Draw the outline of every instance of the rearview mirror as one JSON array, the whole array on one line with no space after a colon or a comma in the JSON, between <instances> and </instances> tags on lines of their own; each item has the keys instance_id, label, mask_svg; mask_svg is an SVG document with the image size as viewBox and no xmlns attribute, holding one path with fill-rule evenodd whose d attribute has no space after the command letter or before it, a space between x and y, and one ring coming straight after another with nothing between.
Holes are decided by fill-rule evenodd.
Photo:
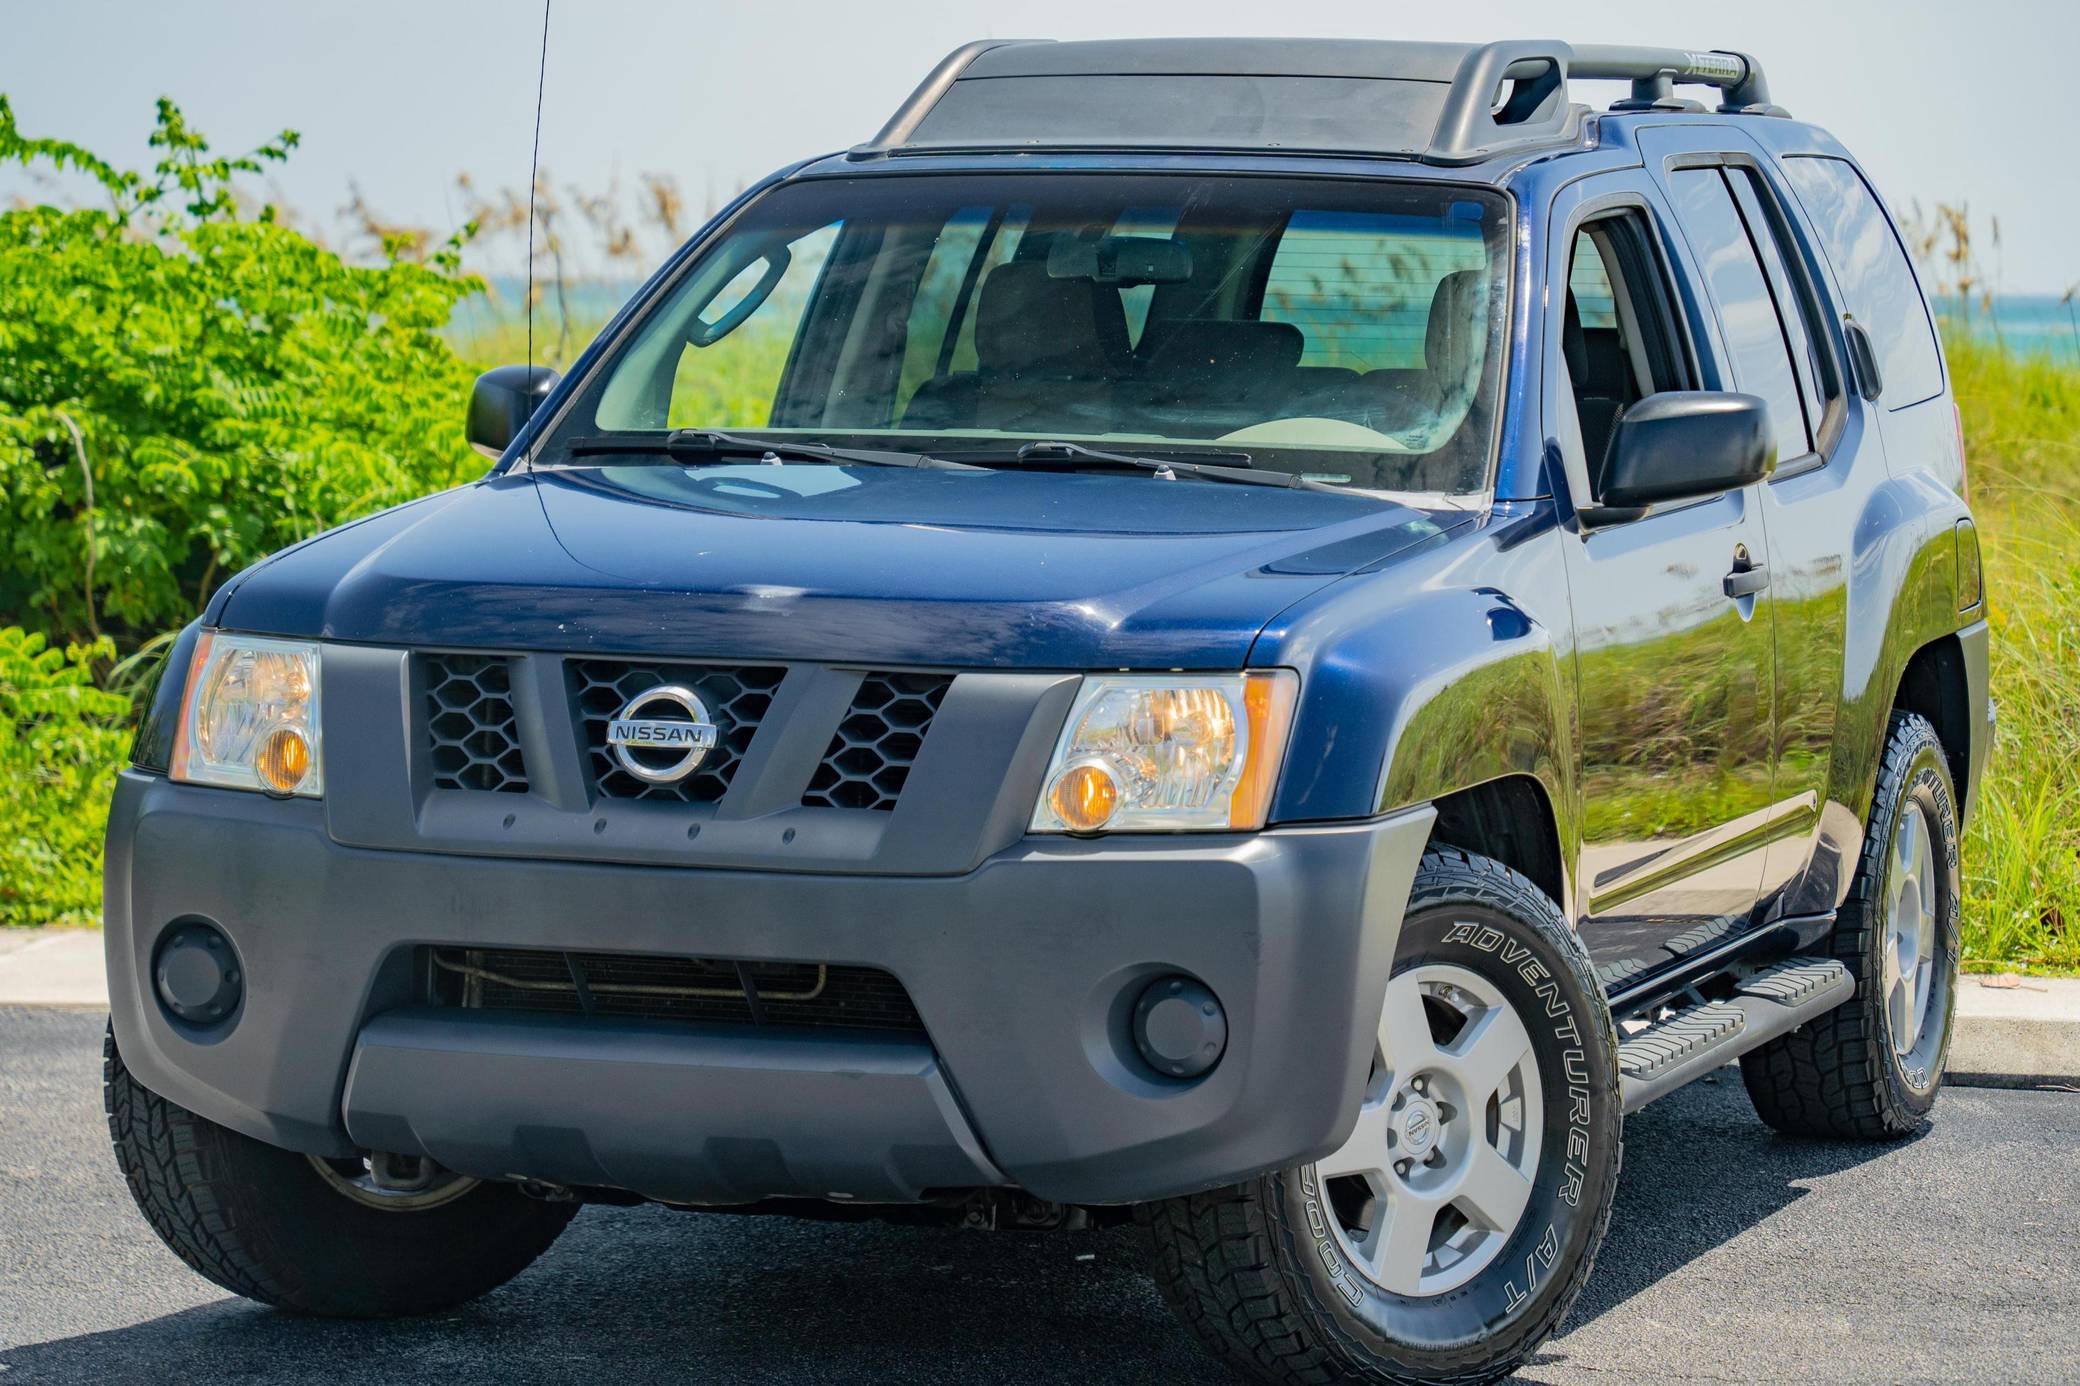
<instances>
[{"instance_id":1,"label":"rearview mirror","mask_svg":"<svg viewBox=\"0 0 2080 1386\"><path fill-rule=\"evenodd\" d=\"M473 387L466 419L466 440L475 450L492 459L500 458L559 378L559 372L544 366L507 365L480 374Z\"/></svg>"},{"instance_id":2,"label":"rearview mirror","mask_svg":"<svg viewBox=\"0 0 2080 1386\"><path fill-rule=\"evenodd\" d=\"M1770 475L1775 463L1775 440L1765 400L1741 393L1669 391L1647 396L1621 417L1612 436L1600 506L1610 509L1631 509L1669 501L1701 498L1742 487Z\"/></svg>"},{"instance_id":3,"label":"rearview mirror","mask_svg":"<svg viewBox=\"0 0 2080 1386\"><path fill-rule=\"evenodd\" d=\"M1109 235L1093 240L1064 238L1053 246L1047 260L1047 274L1053 279L1088 279L1100 284L1122 288L1187 282L1192 274L1192 258L1186 243L1168 238Z\"/></svg>"}]
</instances>

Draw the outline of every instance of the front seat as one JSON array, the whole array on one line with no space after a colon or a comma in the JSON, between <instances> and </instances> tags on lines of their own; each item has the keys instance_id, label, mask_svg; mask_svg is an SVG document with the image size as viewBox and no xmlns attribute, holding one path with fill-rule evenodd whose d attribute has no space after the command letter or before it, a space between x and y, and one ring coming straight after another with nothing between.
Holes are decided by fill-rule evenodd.
<instances>
[{"instance_id":1,"label":"front seat","mask_svg":"<svg viewBox=\"0 0 2080 1386\"><path fill-rule=\"evenodd\" d=\"M901 421L906 429L983 428L1010 431L1110 431L1114 376L1128 336L1123 306L1117 289L1086 279L1049 277L1044 260L1001 264L986 277L979 298L974 338L978 369L925 382L914 395Z\"/></svg>"},{"instance_id":2,"label":"front seat","mask_svg":"<svg viewBox=\"0 0 2080 1386\"><path fill-rule=\"evenodd\" d=\"M1376 369L1330 395L1330 413L1391 435L1422 429L1439 419L1453 416L1460 401L1472 398L1477 386L1477 372L1488 334L1485 272L1462 269L1443 276L1433 290L1424 336L1424 367Z\"/></svg>"},{"instance_id":3,"label":"front seat","mask_svg":"<svg viewBox=\"0 0 2080 1386\"><path fill-rule=\"evenodd\" d=\"M1592 495L1601 493L1611 440L1628 403L1623 384L1629 374L1614 332L1607 351L1599 352L1586 334L1576 297L1570 289L1566 299L1562 338L1563 352L1574 394Z\"/></svg>"}]
</instances>

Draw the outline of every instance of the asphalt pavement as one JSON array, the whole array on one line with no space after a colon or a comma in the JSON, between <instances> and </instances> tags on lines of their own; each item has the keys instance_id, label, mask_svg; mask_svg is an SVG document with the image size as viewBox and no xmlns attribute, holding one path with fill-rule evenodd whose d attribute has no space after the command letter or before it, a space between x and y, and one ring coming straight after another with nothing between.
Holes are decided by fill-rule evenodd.
<instances>
[{"instance_id":1,"label":"asphalt pavement","mask_svg":"<svg viewBox=\"0 0 2080 1386\"><path fill-rule=\"evenodd\" d=\"M1231 1380L1197 1353L1139 1274L1133 1233L990 1234L590 1208L530 1272L467 1309L426 1320L358 1325L299 1319L235 1299L188 1272L144 1226L114 1170L99 1101L101 1015L75 1010L0 1010L0 1383L250 1382L525 1383L1218 1383ZM1595 1275L1567 1327L1518 1379L1538 1383L1678 1381L2080 1382L2080 1093L1952 1088L1926 1135L1892 1146L1783 1141L1758 1124L1731 1069L1629 1119L1619 1202Z\"/></svg>"}]
</instances>

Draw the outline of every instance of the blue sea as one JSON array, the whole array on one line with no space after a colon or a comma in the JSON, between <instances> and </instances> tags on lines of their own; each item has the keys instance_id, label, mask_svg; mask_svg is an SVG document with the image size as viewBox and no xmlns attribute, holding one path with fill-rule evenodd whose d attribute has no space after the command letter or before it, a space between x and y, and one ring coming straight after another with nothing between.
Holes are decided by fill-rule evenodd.
<instances>
[{"instance_id":1,"label":"blue sea","mask_svg":"<svg viewBox=\"0 0 2080 1386\"><path fill-rule=\"evenodd\" d=\"M1993 297L1990 309L1982 302L1964 303L1954 299L1937 299L1936 308L1943 317L1944 332L1949 335L1964 333L1983 340L1997 343L2021 354L2044 354L2067 363L2080 363L2080 294L2064 299L2054 295L2002 295Z\"/></svg>"}]
</instances>

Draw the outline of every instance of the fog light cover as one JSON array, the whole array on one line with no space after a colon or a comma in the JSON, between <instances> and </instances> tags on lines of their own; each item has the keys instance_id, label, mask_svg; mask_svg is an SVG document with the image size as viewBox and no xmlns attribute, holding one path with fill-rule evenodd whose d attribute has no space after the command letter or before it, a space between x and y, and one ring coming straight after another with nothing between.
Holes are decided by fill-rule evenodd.
<instances>
[{"instance_id":1,"label":"fog light cover","mask_svg":"<svg viewBox=\"0 0 2080 1386\"><path fill-rule=\"evenodd\" d=\"M176 1018L191 1025L208 1026L221 1022L236 1010L243 993L243 978L236 954L223 934L211 924L192 920L170 928L157 949L153 971L156 991L164 1008Z\"/></svg>"},{"instance_id":2,"label":"fog light cover","mask_svg":"<svg viewBox=\"0 0 2080 1386\"><path fill-rule=\"evenodd\" d=\"M1197 1078L1214 1068L1224 1052L1228 1034L1224 1008L1209 988L1191 977L1172 975L1150 983L1137 1000L1133 1016L1133 1039L1143 1059L1156 1071L1168 1077L1184 1079Z\"/></svg>"}]
</instances>

